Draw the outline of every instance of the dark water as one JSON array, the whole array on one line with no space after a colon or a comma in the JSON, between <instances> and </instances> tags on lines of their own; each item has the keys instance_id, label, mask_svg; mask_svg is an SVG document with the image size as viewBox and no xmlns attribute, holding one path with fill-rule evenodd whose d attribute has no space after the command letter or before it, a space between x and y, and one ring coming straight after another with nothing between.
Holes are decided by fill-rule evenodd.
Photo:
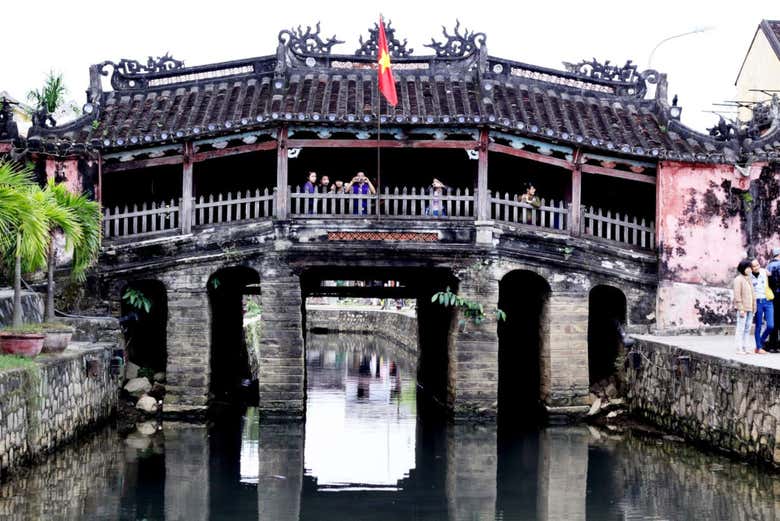
<instances>
[{"instance_id":1,"label":"dark water","mask_svg":"<svg viewBox=\"0 0 780 521\"><path fill-rule=\"evenodd\" d=\"M167 422L163 426L146 425L123 441L111 428L64 450L22 476L0 486L0 520L256 520L273 521L298 520L683 520L770 520L780 516L780 477L757 468L702 452L673 441L643 439L634 435L598 431L581 426L539 428L520 434L504 434L489 426L448 425L417 409L414 356L374 339L356 336L311 337L308 354L308 412L306 424L260 424L254 410L210 427Z\"/></svg>"}]
</instances>

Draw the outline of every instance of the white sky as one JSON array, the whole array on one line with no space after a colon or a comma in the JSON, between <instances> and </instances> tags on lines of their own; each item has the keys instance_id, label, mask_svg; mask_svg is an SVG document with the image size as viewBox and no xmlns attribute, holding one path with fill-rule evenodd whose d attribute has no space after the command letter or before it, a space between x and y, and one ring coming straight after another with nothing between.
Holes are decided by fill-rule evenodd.
<instances>
[{"instance_id":1,"label":"white sky","mask_svg":"<svg viewBox=\"0 0 780 521\"><path fill-rule=\"evenodd\" d=\"M347 41L333 52L350 53L358 47L358 36L366 33L381 11L397 30L397 36L408 39L416 54L430 54L422 45L434 37L441 40L441 24L451 28L458 17L466 28L486 33L490 55L560 69L561 62L595 58L621 64L630 58L644 70L652 48L663 38L700 27L714 27L710 31L669 41L656 50L652 66L669 75L669 98L678 93L683 111L683 123L703 131L717 117L702 111L714 109L710 104L734 97L734 80L760 19L780 19L780 0L707 1L687 0L644 2L581 0L504 1L500 2L398 0L391 2L347 1L200 1L144 0L60 1L44 0L18 5L19 14L3 27L4 50L0 52L0 89L22 100L29 88L38 87L49 68L63 73L73 99L83 105L89 64L126 57L145 61L147 56L169 53L189 66L274 53L279 29L322 22L322 34Z\"/></svg>"}]
</instances>

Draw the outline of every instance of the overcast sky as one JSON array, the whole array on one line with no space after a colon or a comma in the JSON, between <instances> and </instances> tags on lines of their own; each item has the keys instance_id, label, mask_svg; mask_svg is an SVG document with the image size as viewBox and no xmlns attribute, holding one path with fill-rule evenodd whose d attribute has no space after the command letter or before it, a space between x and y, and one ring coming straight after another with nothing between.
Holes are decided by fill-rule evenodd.
<instances>
[{"instance_id":1,"label":"overcast sky","mask_svg":"<svg viewBox=\"0 0 780 521\"><path fill-rule=\"evenodd\" d=\"M4 49L0 53L0 88L21 99L30 88L39 86L50 67L63 73L72 96L81 106L88 83L88 65L110 59L133 58L142 61L149 55L157 56L169 52L188 66L274 53L279 29L322 22L322 31L327 37L335 34L346 43L334 48L334 52L350 53L358 47L358 39L374 23L380 10L393 24L399 37L408 39L416 54L427 54L430 50L421 46L433 37L440 39L442 23L452 28L457 17L466 28L486 33L490 55L561 69L561 62L595 58L622 64L629 58L645 70L652 48L664 38L699 28L711 27L705 32L675 39L661 45L655 53L651 67L669 75L669 95L678 94L683 111L683 122L701 131L713 123L712 103L734 98L734 82L742 60L761 19L780 19L780 0L705 1L664 0L644 2L581 0L505 1L499 2L450 0L445 2L397 0L393 2L343 1L211 1L133 0L129 2L106 1L42 1L19 4L12 22L3 24Z\"/></svg>"}]
</instances>

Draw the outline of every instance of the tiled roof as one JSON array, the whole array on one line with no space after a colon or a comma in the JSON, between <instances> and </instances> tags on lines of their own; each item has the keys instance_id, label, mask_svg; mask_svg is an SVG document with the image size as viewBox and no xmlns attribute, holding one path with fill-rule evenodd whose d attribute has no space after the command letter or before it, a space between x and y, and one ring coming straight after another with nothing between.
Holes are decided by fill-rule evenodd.
<instances>
[{"instance_id":1,"label":"tiled roof","mask_svg":"<svg viewBox=\"0 0 780 521\"><path fill-rule=\"evenodd\" d=\"M61 152L93 147L108 150L143 147L187 139L224 135L287 122L294 124L375 128L378 102L385 125L445 128L488 126L517 135L632 156L722 161L734 153L724 147L725 143L692 131L671 118L666 101L665 77L651 70L649 75L637 75L635 67L617 69L618 79L547 69L487 56L484 48L462 56L396 57L393 65L399 104L389 108L378 94L372 57L300 53L282 41L278 55L184 69L181 63L167 57L144 66L134 62L113 64L112 91L102 92L94 81L105 65L93 66L92 114L60 128L36 130L30 146ZM657 96L646 100L645 89L656 80Z\"/></svg>"},{"instance_id":2,"label":"tiled roof","mask_svg":"<svg viewBox=\"0 0 780 521\"><path fill-rule=\"evenodd\" d=\"M760 25L777 56L780 60L780 20L762 20L761 25Z\"/></svg>"}]
</instances>

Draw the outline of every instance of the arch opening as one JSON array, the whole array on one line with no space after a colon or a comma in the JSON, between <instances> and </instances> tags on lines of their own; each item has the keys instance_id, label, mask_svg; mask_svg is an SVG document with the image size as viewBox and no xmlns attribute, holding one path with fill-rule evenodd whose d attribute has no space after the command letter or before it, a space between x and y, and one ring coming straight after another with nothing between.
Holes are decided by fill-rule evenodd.
<instances>
[{"instance_id":1,"label":"arch opening","mask_svg":"<svg viewBox=\"0 0 780 521\"><path fill-rule=\"evenodd\" d=\"M592 386L614 375L617 369L616 364L623 343L622 332L627 316L627 302L624 293L615 287L603 285L599 285L591 289L589 296L588 334L588 356L589 384Z\"/></svg>"},{"instance_id":2,"label":"arch opening","mask_svg":"<svg viewBox=\"0 0 780 521\"><path fill-rule=\"evenodd\" d=\"M167 292L163 282L155 280L140 280L129 282L121 291L120 321L124 335L127 354L127 359L141 368L152 374L166 371L167 357L167 323L168 317Z\"/></svg>"},{"instance_id":3,"label":"arch opening","mask_svg":"<svg viewBox=\"0 0 780 521\"><path fill-rule=\"evenodd\" d=\"M498 417L499 424L502 428L521 429L535 423L541 415L544 390L549 384L545 368L548 346L548 304L551 290L546 280L534 272L518 270L505 275L499 285L499 306L506 314L506 320L498 323L499 352Z\"/></svg>"},{"instance_id":4,"label":"arch opening","mask_svg":"<svg viewBox=\"0 0 780 521\"><path fill-rule=\"evenodd\" d=\"M253 404L257 401L257 383L252 374L244 331L244 313L250 306L249 301L256 302L260 291L258 272L248 267L238 266L220 269L209 277L207 288L211 310L210 394L214 402L233 403L240 401Z\"/></svg>"}]
</instances>

